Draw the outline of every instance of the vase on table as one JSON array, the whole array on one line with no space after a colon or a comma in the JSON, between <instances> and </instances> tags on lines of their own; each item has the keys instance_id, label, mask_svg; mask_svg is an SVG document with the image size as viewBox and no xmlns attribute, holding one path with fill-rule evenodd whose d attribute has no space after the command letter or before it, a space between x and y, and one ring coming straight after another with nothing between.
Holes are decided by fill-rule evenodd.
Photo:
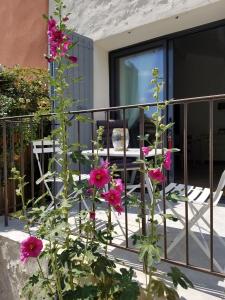
<instances>
[{"instance_id":1,"label":"vase on table","mask_svg":"<svg viewBox=\"0 0 225 300\"><path fill-rule=\"evenodd\" d=\"M125 141L125 146L127 150L129 143L129 133L128 128L125 128L125 132L124 132L124 128L114 128L112 132L112 140L113 148L117 151L125 150L124 149L124 143ZM124 134L125 133L125 136Z\"/></svg>"}]
</instances>

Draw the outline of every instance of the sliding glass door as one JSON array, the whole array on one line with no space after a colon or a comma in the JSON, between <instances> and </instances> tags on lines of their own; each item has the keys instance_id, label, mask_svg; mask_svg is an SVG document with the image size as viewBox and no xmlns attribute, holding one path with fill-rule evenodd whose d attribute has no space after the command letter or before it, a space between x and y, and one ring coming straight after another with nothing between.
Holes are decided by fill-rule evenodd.
<instances>
[{"instance_id":1,"label":"sliding glass door","mask_svg":"<svg viewBox=\"0 0 225 300\"><path fill-rule=\"evenodd\" d=\"M131 51L119 53L119 55L114 57L114 68L115 90L114 97L111 102L111 105L116 106L149 103L154 101L152 96L153 92L153 86L151 85L152 73L152 69L157 67L159 70L160 76L165 83L165 48L161 45L155 47L151 47L148 49L128 49ZM126 117L129 129L132 131L131 146L136 146L138 142L134 137L138 135L139 129L139 109L130 109L127 112ZM149 111L145 111L145 115L146 119L151 117L151 114L156 110L152 107ZM163 101L165 94L164 86L160 94L160 99ZM148 121L145 126L150 126ZM147 131L151 130L149 127Z\"/></svg>"}]
</instances>

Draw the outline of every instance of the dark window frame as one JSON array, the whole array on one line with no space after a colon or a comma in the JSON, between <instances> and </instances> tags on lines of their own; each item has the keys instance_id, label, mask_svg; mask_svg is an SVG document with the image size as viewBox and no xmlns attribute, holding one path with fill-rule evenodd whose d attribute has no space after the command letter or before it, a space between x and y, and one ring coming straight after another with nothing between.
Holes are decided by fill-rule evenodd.
<instances>
[{"instance_id":1,"label":"dark window frame","mask_svg":"<svg viewBox=\"0 0 225 300\"><path fill-rule=\"evenodd\" d=\"M159 37L139 43L125 47L114 50L109 52L108 56L109 70L109 89L110 107L119 106L116 100L118 97L119 85L118 78L119 80L118 71L118 58L138 53L158 47L163 47L164 51L164 62L165 60L164 71L165 76L164 80L165 82L164 91L164 96L166 100L169 96L171 99L171 89L169 92L169 87L168 80L171 70L168 69L169 61L171 54L169 52L169 48L171 52L171 43L172 45L175 38L183 37L195 33L197 33L217 28L225 25L225 19L221 20L202 25L191 28ZM172 86L172 92L174 89L174 80ZM175 63L173 58L172 65Z\"/></svg>"}]
</instances>

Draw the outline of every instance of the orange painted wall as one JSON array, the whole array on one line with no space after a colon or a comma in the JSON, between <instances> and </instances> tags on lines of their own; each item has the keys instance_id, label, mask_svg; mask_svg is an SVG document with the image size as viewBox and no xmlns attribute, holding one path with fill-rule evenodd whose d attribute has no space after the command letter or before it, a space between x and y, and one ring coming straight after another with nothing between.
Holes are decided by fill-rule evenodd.
<instances>
[{"instance_id":1,"label":"orange painted wall","mask_svg":"<svg viewBox=\"0 0 225 300\"><path fill-rule=\"evenodd\" d=\"M41 16L44 14L48 15L48 0L0 0L0 64L7 66L12 66L16 64L27 67L32 67L47 68L47 62L43 55L47 52L47 34L46 36L47 27L46 20Z\"/></svg>"}]
</instances>

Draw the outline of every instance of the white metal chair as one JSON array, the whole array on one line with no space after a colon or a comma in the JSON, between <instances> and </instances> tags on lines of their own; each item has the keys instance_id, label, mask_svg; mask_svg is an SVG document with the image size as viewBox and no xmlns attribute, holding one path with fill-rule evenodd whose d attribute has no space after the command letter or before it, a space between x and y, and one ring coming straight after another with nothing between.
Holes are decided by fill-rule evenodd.
<instances>
[{"instance_id":1,"label":"white metal chair","mask_svg":"<svg viewBox=\"0 0 225 300\"><path fill-rule=\"evenodd\" d=\"M206 242L202 233L201 227L198 223L201 219L210 230L210 224L205 217L206 212L210 209L210 188L197 187L188 185L187 190L188 204L192 212L193 216L188 222L188 230L191 237L195 240L198 245L206 255L210 258L210 251L207 242ZM167 249L168 253L184 238L186 234L185 225L185 216L178 213L173 204L169 201L167 201L168 206L174 214L177 217L184 227ZM213 194L213 206L217 205L223 193L223 190L225 186L225 171L223 171L216 190ZM185 196L185 185L183 184L170 183L165 189L165 194L167 195L172 192L179 192L179 195ZM197 237L195 233L191 230L195 225L198 226L202 239L202 241ZM225 242L219 234L214 228L212 233L217 236L224 247L225 247ZM218 263L214 258L214 263L220 272L224 272L224 270Z\"/></svg>"},{"instance_id":2,"label":"white metal chair","mask_svg":"<svg viewBox=\"0 0 225 300\"><path fill-rule=\"evenodd\" d=\"M61 152L61 150L57 141L49 140L41 139L43 140L38 140L32 141L33 147L33 153L35 156L37 161L39 172L41 177L36 181L36 184L41 184L39 183L43 182L50 197L52 201L51 202L47 209L47 210L52 208L55 202L61 193L63 189L62 179L56 176L55 175L55 174L50 172L44 173L44 171L41 164L40 155L45 154L53 154L53 155ZM74 182L78 182L80 180L87 180L90 176L86 174L81 174L80 176L76 175L72 176ZM54 196L49 184L53 184L57 183L61 184L61 186L58 191L56 195ZM121 230L125 237L125 232L116 214L114 209L112 207L112 212L115 218L116 219ZM81 198L85 208L87 211L91 211L86 201L85 202L85 197L82 196ZM78 195L73 193L70 196L70 198L75 197ZM105 185L105 191L107 191L109 186ZM56 163L60 166L56 158Z\"/></svg>"},{"instance_id":3,"label":"white metal chair","mask_svg":"<svg viewBox=\"0 0 225 300\"><path fill-rule=\"evenodd\" d=\"M42 166L40 156L44 154L50 154L54 155L61 152L61 150L57 141L42 139L43 140L38 140L32 141L33 150L33 154L35 155L40 175L40 177L36 182L36 184L41 184L39 183L43 182L48 193L52 201L51 202L47 209L50 209L54 204L60 195L63 189L63 183L61 178L57 177L57 173L52 173L48 171L46 174L42 168ZM80 176L76 175L72 176L74 184L80 180L86 180L89 178L87 174L81 174ZM52 189L50 188L49 184L55 184L57 183L61 184L61 186L58 190L57 194L54 197ZM78 195L73 192L68 197L73 198L77 196ZM55 161L57 165L58 163L58 168L60 168L60 164L56 158ZM84 204L87 209L87 206L85 202L84 203Z\"/></svg>"}]
</instances>

